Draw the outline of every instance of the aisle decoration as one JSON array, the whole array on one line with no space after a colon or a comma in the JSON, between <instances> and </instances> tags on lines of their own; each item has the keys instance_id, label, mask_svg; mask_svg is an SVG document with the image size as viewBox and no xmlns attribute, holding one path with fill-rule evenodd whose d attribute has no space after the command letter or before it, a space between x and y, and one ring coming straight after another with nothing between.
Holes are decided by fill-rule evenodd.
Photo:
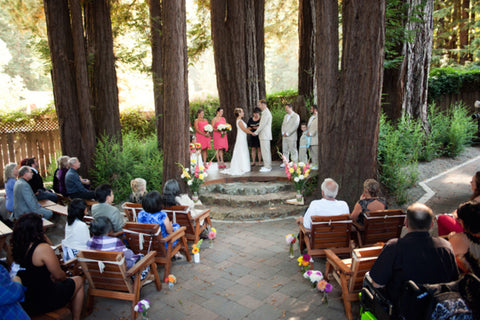
<instances>
[{"instance_id":1,"label":"aisle decoration","mask_svg":"<svg viewBox=\"0 0 480 320\"><path fill-rule=\"evenodd\" d=\"M192 253L194 256L194 263L199 263L200 261L200 248L203 241L203 239L200 239L197 243L192 245Z\"/></svg>"},{"instance_id":2,"label":"aisle decoration","mask_svg":"<svg viewBox=\"0 0 480 320\"><path fill-rule=\"evenodd\" d=\"M168 277L165 278L165 281L168 285L169 289L173 289L174 285L176 282L176 278L173 274L169 274Z\"/></svg>"},{"instance_id":3,"label":"aisle decoration","mask_svg":"<svg viewBox=\"0 0 480 320\"><path fill-rule=\"evenodd\" d=\"M297 260L299 262L299 266L301 266L302 274L306 272L307 270L312 269L313 269L313 259L308 254L304 254L304 255L299 257Z\"/></svg>"},{"instance_id":4,"label":"aisle decoration","mask_svg":"<svg viewBox=\"0 0 480 320\"><path fill-rule=\"evenodd\" d=\"M297 191L296 198L297 202L303 202L303 194L304 188L306 181L309 176L311 170L309 165L302 162L294 163L296 162L288 162L287 158L282 154L278 152L282 159L284 166L285 172L289 181L293 182L296 193Z\"/></svg>"},{"instance_id":5,"label":"aisle decoration","mask_svg":"<svg viewBox=\"0 0 480 320\"><path fill-rule=\"evenodd\" d=\"M192 194L192 200L197 203L198 199L198 192L205 179L209 175L206 171L211 163L206 163L205 166L198 164L196 159L192 158L190 162L190 168L185 168L181 163L175 163L182 168L182 172L181 177L186 183L190 190ZM193 144L195 149L197 147Z\"/></svg>"},{"instance_id":6,"label":"aisle decoration","mask_svg":"<svg viewBox=\"0 0 480 320\"><path fill-rule=\"evenodd\" d=\"M213 248L213 241L216 237L217 231L216 233L216 229L212 227L210 232L208 233L208 237L210 240L210 248Z\"/></svg>"},{"instance_id":7,"label":"aisle decoration","mask_svg":"<svg viewBox=\"0 0 480 320\"><path fill-rule=\"evenodd\" d=\"M315 288L316 287L318 282L322 280L323 280L323 275L320 271L316 270L307 270L303 275L306 279L310 280L311 283L313 288Z\"/></svg>"},{"instance_id":8,"label":"aisle decoration","mask_svg":"<svg viewBox=\"0 0 480 320\"><path fill-rule=\"evenodd\" d=\"M147 317L147 313L150 307L150 301L147 299L142 299L144 300L140 300L135 306L133 311L138 312L142 314L142 318L144 319L148 319Z\"/></svg>"},{"instance_id":9,"label":"aisle decoration","mask_svg":"<svg viewBox=\"0 0 480 320\"><path fill-rule=\"evenodd\" d=\"M323 293L322 302L328 305L328 296L327 294L332 291L333 288L332 285L325 280L322 280L317 283L317 289L321 292Z\"/></svg>"},{"instance_id":10,"label":"aisle decoration","mask_svg":"<svg viewBox=\"0 0 480 320\"><path fill-rule=\"evenodd\" d=\"M226 133L231 131L232 130L232 126L230 124L226 123L227 124L219 124L217 127L217 129L220 133L221 131L221 137L224 137Z\"/></svg>"},{"instance_id":11,"label":"aisle decoration","mask_svg":"<svg viewBox=\"0 0 480 320\"><path fill-rule=\"evenodd\" d=\"M291 234L287 234L285 237L286 242L290 245L289 252L289 258L292 259L294 258L294 255L293 246L296 242L296 238L294 234L293 233Z\"/></svg>"}]
</instances>

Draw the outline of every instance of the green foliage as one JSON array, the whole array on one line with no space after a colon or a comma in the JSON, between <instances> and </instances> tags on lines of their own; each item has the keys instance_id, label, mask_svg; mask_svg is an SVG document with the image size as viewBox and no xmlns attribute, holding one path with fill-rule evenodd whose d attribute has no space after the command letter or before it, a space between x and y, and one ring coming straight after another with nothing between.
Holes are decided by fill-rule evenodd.
<instances>
[{"instance_id":1,"label":"green foliage","mask_svg":"<svg viewBox=\"0 0 480 320\"><path fill-rule=\"evenodd\" d=\"M203 109L204 113L204 118L211 122L211 120L215 117L216 111L220 104L219 103L219 99L216 97L210 97L210 96L205 99L201 100L199 99L191 101L190 101L189 105L190 109L190 121L193 125L195 118L196 120L197 112L199 109Z\"/></svg>"},{"instance_id":2,"label":"green foliage","mask_svg":"<svg viewBox=\"0 0 480 320\"><path fill-rule=\"evenodd\" d=\"M210 4L208 0L194 1L194 3L196 6L196 14L192 18L187 20L187 24L192 26L187 30L188 46L188 56L190 65L197 62L203 52L205 52L208 48L212 46L212 40L210 32L211 31L210 24Z\"/></svg>"},{"instance_id":3,"label":"green foliage","mask_svg":"<svg viewBox=\"0 0 480 320\"><path fill-rule=\"evenodd\" d=\"M155 119L154 115L144 113L137 110L125 110L120 115L120 119L122 130L122 135L132 133L136 135L142 139L155 135L156 130L156 126Z\"/></svg>"},{"instance_id":4,"label":"green foliage","mask_svg":"<svg viewBox=\"0 0 480 320\"><path fill-rule=\"evenodd\" d=\"M462 87L469 86L473 88L480 88L480 65L475 65L475 64L466 68L462 67L458 68L448 67L431 69L428 87L428 101L431 102L435 100L438 96L442 95L457 94Z\"/></svg>"},{"instance_id":5,"label":"green foliage","mask_svg":"<svg viewBox=\"0 0 480 320\"><path fill-rule=\"evenodd\" d=\"M118 200L125 200L131 192L130 185L130 181L135 178L141 177L147 180L147 186L148 190L161 190L163 166L163 156L157 147L156 137L152 136L144 139L139 138L134 134L131 133L123 136L123 146L108 137L103 137L97 143L96 154L94 160L94 167L90 173L96 185L107 183L111 184L114 192Z\"/></svg>"},{"instance_id":6,"label":"green foliage","mask_svg":"<svg viewBox=\"0 0 480 320\"><path fill-rule=\"evenodd\" d=\"M27 123L44 118L56 119L57 116L53 106L48 106L50 107L44 109L38 110L32 110L31 114L27 114L23 111L17 111L6 113L0 110L0 125L7 123L15 123L19 125L23 123Z\"/></svg>"},{"instance_id":7,"label":"green foliage","mask_svg":"<svg viewBox=\"0 0 480 320\"><path fill-rule=\"evenodd\" d=\"M475 123L469 115L467 108L460 103L456 103L452 109L448 110L447 115L450 121L447 133L448 141L444 149L445 150L444 154L450 157L454 157L458 155L465 149L465 145L470 144L473 138L476 131L477 131L477 127Z\"/></svg>"}]
</instances>

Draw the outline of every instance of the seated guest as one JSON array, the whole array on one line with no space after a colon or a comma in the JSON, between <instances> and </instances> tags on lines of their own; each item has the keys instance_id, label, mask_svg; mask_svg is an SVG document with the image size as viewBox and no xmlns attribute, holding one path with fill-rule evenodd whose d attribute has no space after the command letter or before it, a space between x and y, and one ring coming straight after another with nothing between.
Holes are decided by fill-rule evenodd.
<instances>
[{"instance_id":1,"label":"seated guest","mask_svg":"<svg viewBox=\"0 0 480 320\"><path fill-rule=\"evenodd\" d=\"M298 217L296 220L297 224L302 224L307 229L311 229L311 216L332 216L346 214L350 213L348 205L345 201L337 200L335 199L338 193L339 187L337 183L332 179L326 178L321 185L322 195L323 198L320 200L316 200L312 201L304 216L305 217Z\"/></svg>"},{"instance_id":2,"label":"seated guest","mask_svg":"<svg viewBox=\"0 0 480 320\"><path fill-rule=\"evenodd\" d=\"M460 233L464 231L462 226L457 219L457 211L455 211L450 214L443 214L438 216L437 219L438 231L438 235L441 236L447 235L451 232L455 232ZM469 200L470 201L480 202L480 171L477 171L470 182L473 193Z\"/></svg>"},{"instance_id":3,"label":"seated guest","mask_svg":"<svg viewBox=\"0 0 480 320\"><path fill-rule=\"evenodd\" d=\"M68 159L68 163L70 167L67 172L65 176L65 184L67 195L72 198L79 198L89 200L94 199L95 195L94 191L89 190L82 184L89 184L89 179L81 179L77 171L81 167L81 162L75 157Z\"/></svg>"},{"instance_id":4,"label":"seated guest","mask_svg":"<svg viewBox=\"0 0 480 320\"><path fill-rule=\"evenodd\" d=\"M54 183L54 190L59 193L60 193L65 196L67 196L67 194L65 182L65 178L69 168L68 161L70 158L67 156L62 156L57 159L58 167L56 172L54 175L54 181L55 181L55 177L58 182L58 190L59 191L55 190L55 182Z\"/></svg>"},{"instance_id":5,"label":"seated guest","mask_svg":"<svg viewBox=\"0 0 480 320\"><path fill-rule=\"evenodd\" d=\"M459 222L463 228L465 232L452 234L449 239L453 249L454 253L457 258L457 262L461 270L465 273L473 272L476 276L480 277L480 203L470 201L463 204L456 210Z\"/></svg>"},{"instance_id":6,"label":"seated guest","mask_svg":"<svg viewBox=\"0 0 480 320\"><path fill-rule=\"evenodd\" d=\"M137 178L132 180L131 180L130 184L132 191L132 192L129 197L129 202L137 203L141 203L142 200L145 194L147 193L146 188L146 180L142 178Z\"/></svg>"},{"instance_id":7,"label":"seated guest","mask_svg":"<svg viewBox=\"0 0 480 320\"><path fill-rule=\"evenodd\" d=\"M361 196L359 201L356 203L351 215L351 219L363 225L364 224L365 212L370 211L384 210L387 209L387 205L384 199L379 197L380 189L380 184L376 180L372 179L367 179L364 183L364 191Z\"/></svg>"},{"instance_id":8,"label":"seated guest","mask_svg":"<svg viewBox=\"0 0 480 320\"><path fill-rule=\"evenodd\" d=\"M166 213L162 211L162 202L163 202L161 194L157 191L152 191L146 194L142 202L142 206L143 210L139 212L137 217L137 221L141 223L159 224L161 229L162 237L166 237L171 233L179 229L180 225L176 224L172 224L168 217ZM178 240L173 243L173 245L177 245L176 244ZM165 243L166 248L168 243Z\"/></svg>"},{"instance_id":9,"label":"seated guest","mask_svg":"<svg viewBox=\"0 0 480 320\"><path fill-rule=\"evenodd\" d=\"M43 180L39 172L39 165L38 160L34 157L25 159L25 165L30 166L33 173L32 179L28 181L32 189L38 200L45 200L47 199L57 203L57 195L50 190L44 188Z\"/></svg>"},{"instance_id":10,"label":"seated guest","mask_svg":"<svg viewBox=\"0 0 480 320\"><path fill-rule=\"evenodd\" d=\"M22 166L18 172L19 178L16 182L14 186L14 194L13 217L17 219L24 214L33 212L38 214L42 216L46 219L50 219L53 215L52 211L42 207L39 203L33 192L31 186L27 183L32 177L33 174L31 168L27 166Z\"/></svg>"},{"instance_id":11,"label":"seated guest","mask_svg":"<svg viewBox=\"0 0 480 320\"><path fill-rule=\"evenodd\" d=\"M65 238L62 242L63 258L65 262L75 257L80 250L87 249L86 243L90 238L89 228L83 220L87 210L87 205L83 199L76 198L69 203L68 208L67 224L65 226Z\"/></svg>"},{"instance_id":12,"label":"seated guest","mask_svg":"<svg viewBox=\"0 0 480 320\"><path fill-rule=\"evenodd\" d=\"M174 179L170 179L165 183L163 191L163 204L165 208L171 207L176 205L187 206L190 208L194 208L194 201L189 198L188 194L180 194L180 188L178 182Z\"/></svg>"},{"instance_id":13,"label":"seated guest","mask_svg":"<svg viewBox=\"0 0 480 320\"><path fill-rule=\"evenodd\" d=\"M143 255L135 255L131 250L126 247L122 241L118 238L109 236L109 234L113 231L113 227L111 222L108 218L104 216L100 216L95 218L90 225L90 231L93 235L92 238L87 241L87 247L89 250L110 251L123 252L126 260L127 268L131 268Z\"/></svg>"},{"instance_id":14,"label":"seated guest","mask_svg":"<svg viewBox=\"0 0 480 320\"><path fill-rule=\"evenodd\" d=\"M429 231L433 223L434 215L431 209L425 205L420 203L414 203L407 208L407 225L408 233L402 238L391 239L385 245L382 251L370 271L370 276L375 287L384 289L387 296L394 305L399 304L400 293L403 285L407 280L412 280L417 284L431 284L448 282L453 281L458 279L458 270L454 255L450 244L444 239L430 236Z\"/></svg>"},{"instance_id":15,"label":"seated guest","mask_svg":"<svg viewBox=\"0 0 480 320\"><path fill-rule=\"evenodd\" d=\"M24 310L20 304L24 299L24 295L25 289L21 283L21 279L16 275L12 280L10 277L8 266L4 261L0 261L0 313L2 319L10 319L29 320L30 318Z\"/></svg>"},{"instance_id":16,"label":"seated guest","mask_svg":"<svg viewBox=\"0 0 480 320\"><path fill-rule=\"evenodd\" d=\"M94 218L102 216L109 218L113 226L114 233L115 232L121 231L125 221L124 215L119 211L119 209L112 205L114 199L114 195L110 185L106 184L102 184L95 189L95 198L99 203L93 205L91 211Z\"/></svg>"},{"instance_id":17,"label":"seated guest","mask_svg":"<svg viewBox=\"0 0 480 320\"><path fill-rule=\"evenodd\" d=\"M20 269L17 274L26 288L25 299L22 305L25 310L30 316L34 316L52 311L62 307L71 302L72 306L72 315L74 320L80 319L84 295L83 285L84 281L83 277L78 276L67 278L65 272L62 270L58 260L53 250L46 241L43 232L42 218L38 214L32 213L27 213L18 219L14 228L12 238L12 254L15 262L20 265Z\"/></svg>"},{"instance_id":18,"label":"seated guest","mask_svg":"<svg viewBox=\"0 0 480 320\"><path fill-rule=\"evenodd\" d=\"M10 213L13 212L14 196L13 189L14 191L14 186L17 180L18 172L18 168L16 163L10 163L5 166L4 171L5 186L6 198L6 202L5 204L6 208Z\"/></svg>"}]
</instances>

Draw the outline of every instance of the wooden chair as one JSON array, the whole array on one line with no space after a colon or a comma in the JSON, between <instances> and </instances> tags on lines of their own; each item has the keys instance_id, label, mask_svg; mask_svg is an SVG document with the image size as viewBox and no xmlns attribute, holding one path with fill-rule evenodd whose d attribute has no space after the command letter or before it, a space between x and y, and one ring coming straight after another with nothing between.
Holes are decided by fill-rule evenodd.
<instances>
[{"instance_id":1,"label":"wooden chair","mask_svg":"<svg viewBox=\"0 0 480 320\"><path fill-rule=\"evenodd\" d=\"M210 209L205 210L194 218L192 218L191 213L188 209L188 206L173 206L162 210L166 212L169 218L173 223L177 223L181 226L186 228L185 233L187 240L192 241L196 244L199 240L200 234L206 229L207 225L212 226L210 215ZM201 223L203 220L203 224Z\"/></svg>"},{"instance_id":2,"label":"wooden chair","mask_svg":"<svg viewBox=\"0 0 480 320\"><path fill-rule=\"evenodd\" d=\"M357 237L360 247L369 246L382 242L384 243L393 238L399 238L405 221L405 213L400 209L390 209L388 210L370 211L366 212L363 226L356 223L353 223L357 231Z\"/></svg>"},{"instance_id":3,"label":"wooden chair","mask_svg":"<svg viewBox=\"0 0 480 320\"><path fill-rule=\"evenodd\" d=\"M68 320L72 319L72 315L71 310L67 307L63 307L56 310L46 313L42 315L38 315L31 318L33 320Z\"/></svg>"},{"instance_id":4,"label":"wooden chair","mask_svg":"<svg viewBox=\"0 0 480 320\"><path fill-rule=\"evenodd\" d=\"M157 224L150 224L130 222L126 222L123 228L125 240L133 251L133 252L146 254L154 250L156 250L155 263L164 265L164 275L163 279L169 275L171 266L172 259L181 249L186 256L188 262L192 260L188 248L187 241L185 237L185 227L182 227L164 238L162 236L160 226ZM177 241L176 246L172 245Z\"/></svg>"},{"instance_id":5,"label":"wooden chair","mask_svg":"<svg viewBox=\"0 0 480 320\"><path fill-rule=\"evenodd\" d=\"M352 222L348 214L336 216L312 216L312 228L309 230L305 228L302 223L300 226L299 240L300 252L302 252L306 245L308 255L315 257L321 257L325 255L325 249L330 249L337 254L350 255L354 247L354 243L351 239Z\"/></svg>"},{"instance_id":6,"label":"wooden chair","mask_svg":"<svg viewBox=\"0 0 480 320\"><path fill-rule=\"evenodd\" d=\"M344 303L346 317L349 320L353 319L351 311L351 302L359 300L359 296L358 294L362 288L363 280L366 272L368 272L371 268L382 250L381 245L376 247L370 247L354 249L352 253L352 258L342 260L330 249L325 250L326 258L326 264L325 277L327 280L331 272L342 289L342 296Z\"/></svg>"},{"instance_id":7,"label":"wooden chair","mask_svg":"<svg viewBox=\"0 0 480 320\"><path fill-rule=\"evenodd\" d=\"M161 290L161 282L158 275L155 260L156 251L152 251L144 257L128 270L123 252L87 250L83 250L78 253L77 258L82 267L89 284L87 295L87 314L93 310L94 296L125 300L131 301L131 320L136 319L136 313L133 308L139 300L140 294L140 289L145 282L154 279L157 291ZM149 274L142 282L140 279L141 272L148 266L150 266Z\"/></svg>"},{"instance_id":8,"label":"wooden chair","mask_svg":"<svg viewBox=\"0 0 480 320\"><path fill-rule=\"evenodd\" d=\"M125 202L122 206L122 208L128 219L128 221L133 222L137 222L137 216L140 211L143 210L142 207L141 203Z\"/></svg>"}]
</instances>

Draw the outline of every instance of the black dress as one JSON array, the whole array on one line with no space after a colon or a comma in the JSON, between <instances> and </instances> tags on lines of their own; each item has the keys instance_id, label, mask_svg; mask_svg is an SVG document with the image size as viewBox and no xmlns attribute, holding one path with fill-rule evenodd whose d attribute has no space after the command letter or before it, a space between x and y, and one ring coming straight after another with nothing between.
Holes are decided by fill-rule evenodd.
<instances>
[{"instance_id":1,"label":"black dress","mask_svg":"<svg viewBox=\"0 0 480 320\"><path fill-rule=\"evenodd\" d=\"M249 134L248 137L248 146L250 147L254 147L259 148L260 146L260 144L258 136L254 136ZM256 131L251 127L255 126L258 126L260 122L260 118L258 121L254 121L253 118L250 118L247 123L247 127L252 131Z\"/></svg>"}]
</instances>

